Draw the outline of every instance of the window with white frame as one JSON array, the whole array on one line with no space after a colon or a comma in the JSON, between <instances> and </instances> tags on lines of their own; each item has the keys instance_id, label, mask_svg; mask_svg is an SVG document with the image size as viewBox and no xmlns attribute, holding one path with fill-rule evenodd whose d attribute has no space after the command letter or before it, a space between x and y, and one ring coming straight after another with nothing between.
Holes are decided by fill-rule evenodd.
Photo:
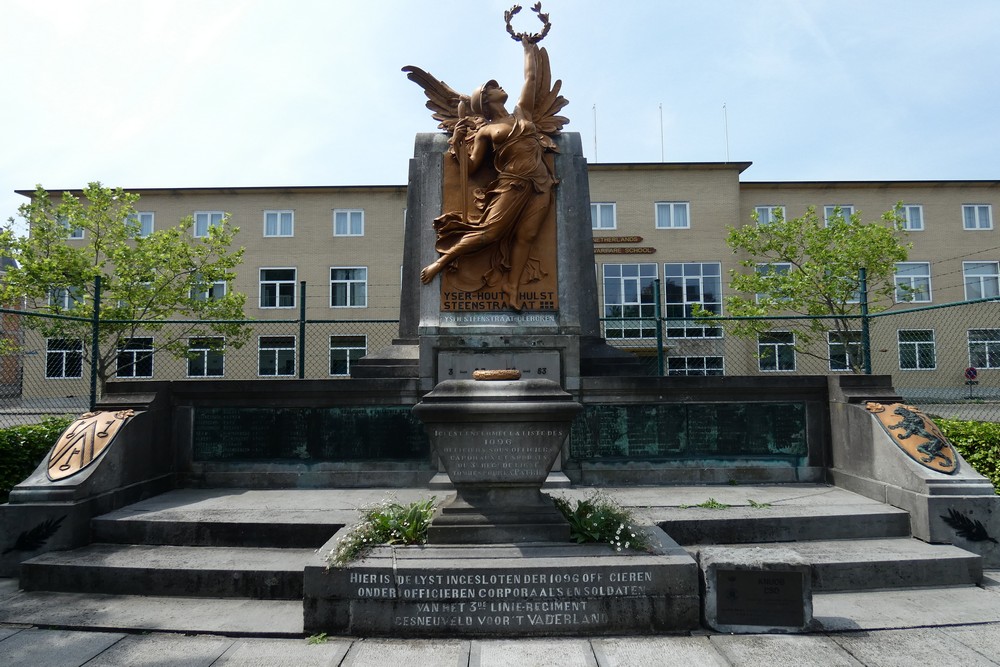
<instances>
[{"instance_id":1,"label":"window with white frame","mask_svg":"<svg viewBox=\"0 0 1000 667\"><path fill-rule=\"evenodd\" d=\"M346 376L350 375L352 364L366 355L367 351L367 338L363 335L330 335L330 376Z\"/></svg>"},{"instance_id":2,"label":"window with white frame","mask_svg":"<svg viewBox=\"0 0 1000 667\"><path fill-rule=\"evenodd\" d=\"M756 206L754 210L756 214L758 224L769 224L774 222L779 219L784 219L785 215L785 210L784 206L778 205L763 205L761 206Z\"/></svg>"},{"instance_id":3,"label":"window with white frame","mask_svg":"<svg viewBox=\"0 0 1000 667\"><path fill-rule=\"evenodd\" d=\"M117 354L117 363L116 374L118 378L146 378L153 377L153 339L149 337L136 337L119 344Z\"/></svg>"},{"instance_id":4,"label":"window with white frame","mask_svg":"<svg viewBox=\"0 0 1000 667\"><path fill-rule=\"evenodd\" d=\"M364 209L334 209L334 236L364 236Z\"/></svg>"},{"instance_id":5,"label":"window with white frame","mask_svg":"<svg viewBox=\"0 0 1000 667\"><path fill-rule=\"evenodd\" d=\"M963 270L965 290L965 299L969 300L995 297L1000 296L1000 262L963 262Z\"/></svg>"},{"instance_id":6,"label":"window with white frame","mask_svg":"<svg viewBox=\"0 0 1000 667\"><path fill-rule=\"evenodd\" d=\"M655 305L655 281L657 277L657 265L653 263L640 263L636 264L603 264L604 303L604 317L608 319L604 322L606 338L652 338L656 336Z\"/></svg>"},{"instance_id":7,"label":"window with white frame","mask_svg":"<svg viewBox=\"0 0 1000 667\"><path fill-rule=\"evenodd\" d=\"M1000 368L1000 329L968 329L969 365L976 368Z\"/></svg>"},{"instance_id":8,"label":"window with white frame","mask_svg":"<svg viewBox=\"0 0 1000 667\"><path fill-rule=\"evenodd\" d=\"M862 354L861 331L838 332L834 331L828 331L828 350L830 362L829 366L831 371L849 371L863 366Z\"/></svg>"},{"instance_id":9,"label":"window with white frame","mask_svg":"<svg viewBox=\"0 0 1000 667\"><path fill-rule=\"evenodd\" d=\"M612 202L599 202L590 204L593 230L607 230L616 229L616 204Z\"/></svg>"},{"instance_id":10,"label":"window with white frame","mask_svg":"<svg viewBox=\"0 0 1000 667\"><path fill-rule=\"evenodd\" d=\"M271 210L264 212L264 237L289 237L293 236L294 228L294 215L292 210Z\"/></svg>"},{"instance_id":11,"label":"window with white frame","mask_svg":"<svg viewBox=\"0 0 1000 667\"><path fill-rule=\"evenodd\" d=\"M77 379L82 377L83 353L82 339L51 338L46 340L46 363L45 378L50 379Z\"/></svg>"},{"instance_id":12,"label":"window with white frame","mask_svg":"<svg viewBox=\"0 0 1000 667\"><path fill-rule=\"evenodd\" d=\"M208 237L210 227L215 227L221 225L224 218L224 212L218 211L199 211L194 213L194 237Z\"/></svg>"},{"instance_id":13,"label":"window with white frame","mask_svg":"<svg viewBox=\"0 0 1000 667\"><path fill-rule=\"evenodd\" d=\"M849 222L851 217L854 213L854 205L826 205L824 208L824 225L829 225L830 221L838 216L843 220Z\"/></svg>"},{"instance_id":14,"label":"window with white frame","mask_svg":"<svg viewBox=\"0 0 1000 667\"><path fill-rule=\"evenodd\" d=\"M83 303L83 291L76 287L65 288L61 287L54 287L49 289L48 296L48 302L49 306L59 310L68 311Z\"/></svg>"},{"instance_id":15,"label":"window with white frame","mask_svg":"<svg viewBox=\"0 0 1000 667\"><path fill-rule=\"evenodd\" d=\"M667 338L717 338L722 336L722 328L717 326L710 326L683 319L694 317L696 307L717 315L722 314L722 293L721 264L717 262L703 263L664 263L665 315L667 322Z\"/></svg>"},{"instance_id":16,"label":"window with white frame","mask_svg":"<svg viewBox=\"0 0 1000 667\"><path fill-rule=\"evenodd\" d=\"M60 217L58 220L59 224L66 230L67 238L73 240L82 240L85 236L83 228L72 224L64 218Z\"/></svg>"},{"instance_id":17,"label":"window with white frame","mask_svg":"<svg viewBox=\"0 0 1000 667\"><path fill-rule=\"evenodd\" d=\"M777 262L778 263L756 264L755 271L761 279L768 282L772 280L776 281L791 271L792 267L791 263ZM771 292L760 292L755 295L758 302L768 297ZM783 297L779 295L775 295L775 300L787 300L789 297Z\"/></svg>"},{"instance_id":18,"label":"window with white frame","mask_svg":"<svg viewBox=\"0 0 1000 667\"><path fill-rule=\"evenodd\" d=\"M667 374L671 376L724 376L724 360L722 356L669 356L667 360Z\"/></svg>"},{"instance_id":19,"label":"window with white frame","mask_svg":"<svg viewBox=\"0 0 1000 667\"><path fill-rule=\"evenodd\" d=\"M296 274L297 270L293 268L266 268L260 270L260 308L295 308Z\"/></svg>"},{"instance_id":20,"label":"window with white frame","mask_svg":"<svg viewBox=\"0 0 1000 667\"><path fill-rule=\"evenodd\" d=\"M991 205L983 204L966 204L962 206L963 222L963 226L965 230L987 230L992 229Z\"/></svg>"},{"instance_id":21,"label":"window with white frame","mask_svg":"<svg viewBox=\"0 0 1000 667\"><path fill-rule=\"evenodd\" d=\"M690 227L689 206L689 202L657 202L655 205L655 227L658 229L678 229Z\"/></svg>"},{"instance_id":22,"label":"window with white frame","mask_svg":"<svg viewBox=\"0 0 1000 667\"><path fill-rule=\"evenodd\" d=\"M187 353L187 371L188 377L224 377L224 337L212 337L204 337L190 338Z\"/></svg>"},{"instance_id":23,"label":"window with white frame","mask_svg":"<svg viewBox=\"0 0 1000 667\"><path fill-rule=\"evenodd\" d=\"M933 330L897 330L899 361L899 369L904 370L934 370L936 366L936 355L935 334Z\"/></svg>"},{"instance_id":24,"label":"window with white frame","mask_svg":"<svg viewBox=\"0 0 1000 667\"><path fill-rule=\"evenodd\" d=\"M129 224L135 228L135 236L140 238L150 236L154 230L154 221L155 217L154 212L137 212L129 216Z\"/></svg>"},{"instance_id":25,"label":"window with white frame","mask_svg":"<svg viewBox=\"0 0 1000 667\"><path fill-rule=\"evenodd\" d=\"M931 301L931 287L930 262L902 262L895 265L895 301L902 302L927 303Z\"/></svg>"},{"instance_id":26,"label":"window with white frame","mask_svg":"<svg viewBox=\"0 0 1000 667\"><path fill-rule=\"evenodd\" d=\"M209 284L204 284L191 288L190 293L190 298L195 301L206 301L220 299L227 293L227 283L224 281L216 281Z\"/></svg>"},{"instance_id":27,"label":"window with white frame","mask_svg":"<svg viewBox=\"0 0 1000 667\"><path fill-rule=\"evenodd\" d=\"M922 205L908 204L902 206L901 213L903 220L903 229L907 231L922 231L924 228Z\"/></svg>"},{"instance_id":28,"label":"window with white frame","mask_svg":"<svg viewBox=\"0 0 1000 667\"><path fill-rule=\"evenodd\" d=\"M330 304L332 308L360 308L367 307L367 267L331 267L330 272L331 299Z\"/></svg>"},{"instance_id":29,"label":"window with white frame","mask_svg":"<svg viewBox=\"0 0 1000 667\"><path fill-rule=\"evenodd\" d=\"M260 336L258 346L258 376L295 376L296 341L295 336Z\"/></svg>"},{"instance_id":30,"label":"window with white frame","mask_svg":"<svg viewBox=\"0 0 1000 667\"><path fill-rule=\"evenodd\" d=\"M758 351L759 369L764 372L777 371L796 371L795 337L793 332L776 332L765 332L758 334Z\"/></svg>"}]
</instances>

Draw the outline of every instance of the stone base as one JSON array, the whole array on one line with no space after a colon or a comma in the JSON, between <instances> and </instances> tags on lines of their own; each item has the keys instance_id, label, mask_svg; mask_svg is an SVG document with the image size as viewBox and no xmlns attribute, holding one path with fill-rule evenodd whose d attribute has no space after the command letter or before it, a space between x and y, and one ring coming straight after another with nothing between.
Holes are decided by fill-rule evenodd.
<instances>
[{"instance_id":1,"label":"stone base","mask_svg":"<svg viewBox=\"0 0 1000 667\"><path fill-rule=\"evenodd\" d=\"M428 544L477 544L555 542L566 543L570 541L570 526L550 497L543 495L536 489L507 489L500 487L488 490L474 491L462 490L438 509L428 530Z\"/></svg>"},{"instance_id":2,"label":"stone base","mask_svg":"<svg viewBox=\"0 0 1000 667\"><path fill-rule=\"evenodd\" d=\"M657 544L656 553L616 552L606 545L540 544L401 547L379 547L366 559L345 567L327 569L321 564L306 567L304 577L304 631L308 634L322 632L360 636L431 637L593 636L619 634L654 634L691 631L699 626L698 571L694 560L656 527L646 529Z\"/></svg>"}]
</instances>

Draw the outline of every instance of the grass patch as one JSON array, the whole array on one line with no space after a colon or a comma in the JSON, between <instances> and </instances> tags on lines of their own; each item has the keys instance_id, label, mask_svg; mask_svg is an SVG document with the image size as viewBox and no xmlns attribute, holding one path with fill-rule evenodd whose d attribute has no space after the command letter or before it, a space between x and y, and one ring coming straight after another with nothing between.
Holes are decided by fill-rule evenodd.
<instances>
[{"instance_id":1,"label":"grass patch","mask_svg":"<svg viewBox=\"0 0 1000 667\"><path fill-rule=\"evenodd\" d=\"M756 509L764 509L772 507L770 503L763 503L755 501L752 499L746 499L750 507Z\"/></svg>"},{"instance_id":2,"label":"grass patch","mask_svg":"<svg viewBox=\"0 0 1000 667\"><path fill-rule=\"evenodd\" d=\"M423 501L418 501L405 505L389 500L384 501L375 506L363 509L361 521L353 526L339 539L335 548L328 556L328 563L332 566L341 566L357 559L363 558L372 548L382 545L412 545L425 543L434 508L436 497Z\"/></svg>"},{"instance_id":3,"label":"grass patch","mask_svg":"<svg viewBox=\"0 0 1000 667\"><path fill-rule=\"evenodd\" d=\"M624 549L647 550L651 547L647 535L636 526L636 522L630 511L626 509L607 496L595 492L589 499L576 501L575 507L568 499L553 496L553 500L570 525L571 539L578 543L607 543L618 552Z\"/></svg>"},{"instance_id":4,"label":"grass patch","mask_svg":"<svg viewBox=\"0 0 1000 667\"><path fill-rule=\"evenodd\" d=\"M709 499L699 504L693 505L683 504L679 507L683 509L694 508L698 508L718 510L727 509L732 506L718 501L710 497Z\"/></svg>"}]
</instances>

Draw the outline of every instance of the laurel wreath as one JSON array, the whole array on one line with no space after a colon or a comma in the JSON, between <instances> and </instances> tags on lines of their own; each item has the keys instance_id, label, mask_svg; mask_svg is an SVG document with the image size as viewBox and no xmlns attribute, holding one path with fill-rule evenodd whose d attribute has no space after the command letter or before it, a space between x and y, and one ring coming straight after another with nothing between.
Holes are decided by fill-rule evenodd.
<instances>
[{"instance_id":1,"label":"laurel wreath","mask_svg":"<svg viewBox=\"0 0 1000 667\"><path fill-rule=\"evenodd\" d=\"M535 13L543 24L543 30L539 33L516 33L513 28L511 22L514 16L520 12L522 8L520 5L515 5L509 10L505 12L506 30L514 40L520 42L525 40L529 43L536 43L542 40L548 33L551 28L548 13L541 13L541 2L537 2L531 9Z\"/></svg>"}]
</instances>

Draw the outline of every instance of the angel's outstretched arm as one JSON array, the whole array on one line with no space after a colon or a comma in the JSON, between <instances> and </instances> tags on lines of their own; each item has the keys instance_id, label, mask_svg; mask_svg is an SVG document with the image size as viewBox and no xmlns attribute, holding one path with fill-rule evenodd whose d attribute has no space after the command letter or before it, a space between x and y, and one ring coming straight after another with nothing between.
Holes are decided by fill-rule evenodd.
<instances>
[{"instance_id":1,"label":"angel's outstretched arm","mask_svg":"<svg viewBox=\"0 0 1000 667\"><path fill-rule=\"evenodd\" d=\"M524 49L524 84L518 105L521 109L525 118L531 120L534 112L538 75L539 59L538 54L539 46L525 37L522 41Z\"/></svg>"}]
</instances>

